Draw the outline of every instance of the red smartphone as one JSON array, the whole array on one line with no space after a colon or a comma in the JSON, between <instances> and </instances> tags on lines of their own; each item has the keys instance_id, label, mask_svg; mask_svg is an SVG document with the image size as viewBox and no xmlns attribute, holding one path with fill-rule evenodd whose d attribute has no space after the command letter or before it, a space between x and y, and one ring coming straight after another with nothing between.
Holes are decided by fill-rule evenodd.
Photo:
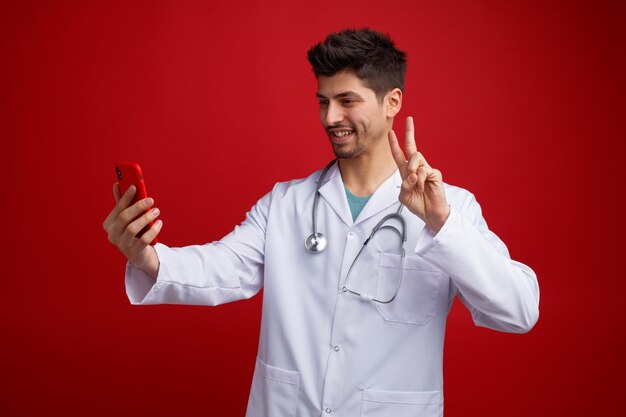
<instances>
[{"instance_id":1,"label":"red smartphone","mask_svg":"<svg viewBox=\"0 0 626 417\"><path fill-rule=\"evenodd\" d=\"M144 177L141 168L138 163L125 161L116 161L116 173L119 184L120 197L124 194L132 184L136 186L136 192L130 204L131 205L138 201L148 197L146 189ZM155 223L152 221L135 236L140 237ZM156 236L150 244L154 246L157 242ZM133 221L145 213L145 211L137 216Z\"/></svg>"}]
</instances>

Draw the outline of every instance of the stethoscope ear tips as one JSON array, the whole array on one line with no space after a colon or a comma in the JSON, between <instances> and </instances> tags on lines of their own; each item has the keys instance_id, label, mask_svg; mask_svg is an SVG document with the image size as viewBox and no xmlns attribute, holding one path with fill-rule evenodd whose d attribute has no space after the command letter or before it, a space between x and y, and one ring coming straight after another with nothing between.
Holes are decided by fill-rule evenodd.
<instances>
[{"instance_id":1,"label":"stethoscope ear tips","mask_svg":"<svg viewBox=\"0 0 626 417\"><path fill-rule=\"evenodd\" d=\"M327 239L323 234L318 232L319 233L314 233L308 236L305 240L305 246L308 251L314 253L319 253L325 250L327 243Z\"/></svg>"}]
</instances>

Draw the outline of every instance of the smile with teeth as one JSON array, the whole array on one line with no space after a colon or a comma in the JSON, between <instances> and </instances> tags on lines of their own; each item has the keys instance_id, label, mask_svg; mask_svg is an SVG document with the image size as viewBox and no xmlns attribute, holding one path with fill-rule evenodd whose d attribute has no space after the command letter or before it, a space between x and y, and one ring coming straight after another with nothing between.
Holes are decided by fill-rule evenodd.
<instances>
[{"instance_id":1,"label":"smile with teeth","mask_svg":"<svg viewBox=\"0 0 626 417\"><path fill-rule=\"evenodd\" d=\"M332 133L335 137L339 137L339 138L347 136L353 133L353 131L352 130L349 130L345 131L333 131Z\"/></svg>"}]
</instances>

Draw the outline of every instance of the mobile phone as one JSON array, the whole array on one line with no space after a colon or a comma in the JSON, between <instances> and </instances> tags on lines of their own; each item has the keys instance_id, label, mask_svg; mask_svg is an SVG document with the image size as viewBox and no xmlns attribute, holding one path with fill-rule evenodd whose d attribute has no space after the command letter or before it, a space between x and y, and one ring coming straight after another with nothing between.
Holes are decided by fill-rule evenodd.
<instances>
[{"instance_id":1,"label":"mobile phone","mask_svg":"<svg viewBox=\"0 0 626 417\"><path fill-rule=\"evenodd\" d=\"M148 197L144 178L141 167L138 163L125 161L117 161L115 166L116 174L119 184L120 196L122 196L128 189L131 185L135 185L136 192L130 204L131 205L143 199ZM142 229L136 236L139 238L155 223L152 221ZM157 242L156 236L150 244L154 246ZM146 212L146 210L133 219L134 221Z\"/></svg>"}]
</instances>

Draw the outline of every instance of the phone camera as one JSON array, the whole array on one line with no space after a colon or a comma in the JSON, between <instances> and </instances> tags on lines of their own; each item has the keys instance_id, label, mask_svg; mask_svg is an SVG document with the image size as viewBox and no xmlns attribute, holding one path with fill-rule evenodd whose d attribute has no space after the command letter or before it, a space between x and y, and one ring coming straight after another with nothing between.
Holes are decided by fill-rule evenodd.
<instances>
[{"instance_id":1,"label":"phone camera","mask_svg":"<svg viewBox=\"0 0 626 417\"><path fill-rule=\"evenodd\" d=\"M120 181L122 179L121 170L120 171L119 167L116 167L117 176Z\"/></svg>"}]
</instances>

